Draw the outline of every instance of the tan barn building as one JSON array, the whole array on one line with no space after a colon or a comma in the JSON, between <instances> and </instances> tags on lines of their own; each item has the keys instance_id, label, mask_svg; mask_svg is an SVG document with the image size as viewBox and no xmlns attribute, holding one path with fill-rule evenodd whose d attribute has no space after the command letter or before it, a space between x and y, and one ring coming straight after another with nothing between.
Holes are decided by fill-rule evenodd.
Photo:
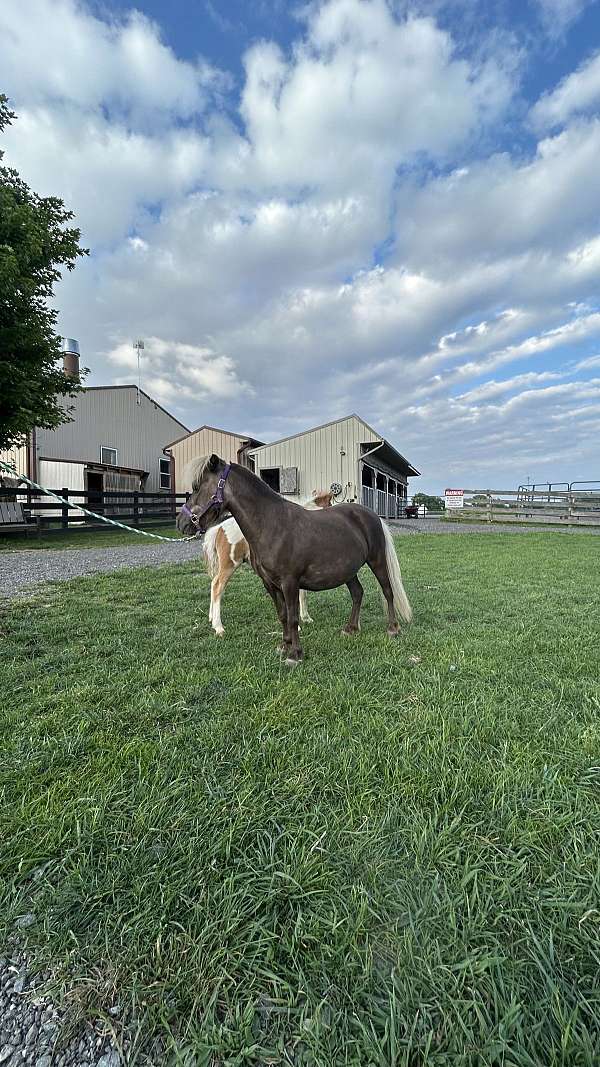
<instances>
[{"instance_id":1,"label":"tan barn building","mask_svg":"<svg viewBox=\"0 0 600 1067\"><path fill-rule=\"evenodd\" d=\"M13 465L20 475L24 475L46 488L89 493L91 502L96 497L100 501L105 492L118 491L172 492L170 459L163 452L165 442L186 431L186 427L143 390L134 385L85 387L73 397L61 397L58 403L70 412L70 420L52 429L36 428L24 438L22 444L0 455L0 459ZM66 338L63 343L64 371L75 377L79 376L79 347L76 341Z\"/></svg>"},{"instance_id":2,"label":"tan barn building","mask_svg":"<svg viewBox=\"0 0 600 1067\"><path fill-rule=\"evenodd\" d=\"M164 451L170 455L174 472L175 491L180 494L190 489L185 480L185 470L190 461L200 456L215 454L228 462L235 462L254 470L254 463L249 450L263 443L248 436L205 425L167 444Z\"/></svg>"},{"instance_id":3,"label":"tan barn building","mask_svg":"<svg viewBox=\"0 0 600 1067\"><path fill-rule=\"evenodd\" d=\"M255 465L255 471L274 489L297 503L308 498L315 489L328 489L333 485L340 486L337 501L358 501L385 517L401 517L406 505L409 477L419 476L419 472L385 439L356 414L348 416L250 450L249 454Z\"/></svg>"}]
</instances>

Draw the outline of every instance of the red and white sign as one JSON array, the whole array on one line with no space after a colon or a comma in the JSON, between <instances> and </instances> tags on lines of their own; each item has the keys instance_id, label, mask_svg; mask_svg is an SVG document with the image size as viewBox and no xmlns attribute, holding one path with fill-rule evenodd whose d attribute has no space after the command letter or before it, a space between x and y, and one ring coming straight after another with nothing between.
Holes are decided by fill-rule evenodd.
<instances>
[{"instance_id":1,"label":"red and white sign","mask_svg":"<svg viewBox=\"0 0 600 1067\"><path fill-rule=\"evenodd\" d=\"M445 491L445 503L446 509L459 508L463 508L464 504L464 489L446 489Z\"/></svg>"}]
</instances>

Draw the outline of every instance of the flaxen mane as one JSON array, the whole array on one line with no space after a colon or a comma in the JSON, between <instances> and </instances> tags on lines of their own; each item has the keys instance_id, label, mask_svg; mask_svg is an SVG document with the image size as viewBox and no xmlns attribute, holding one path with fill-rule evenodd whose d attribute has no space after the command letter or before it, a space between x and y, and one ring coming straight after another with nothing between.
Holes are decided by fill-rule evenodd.
<instances>
[{"instance_id":1,"label":"flaxen mane","mask_svg":"<svg viewBox=\"0 0 600 1067\"><path fill-rule=\"evenodd\" d=\"M198 490L209 463L210 456L201 456L193 459L187 464L184 470L184 481L185 485L191 487L192 492Z\"/></svg>"}]
</instances>

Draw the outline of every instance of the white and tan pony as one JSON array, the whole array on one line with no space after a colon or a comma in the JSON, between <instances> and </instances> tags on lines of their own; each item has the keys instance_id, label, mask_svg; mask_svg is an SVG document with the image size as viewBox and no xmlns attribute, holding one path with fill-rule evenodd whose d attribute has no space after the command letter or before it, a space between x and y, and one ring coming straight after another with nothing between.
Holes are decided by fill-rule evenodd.
<instances>
[{"instance_id":1,"label":"white and tan pony","mask_svg":"<svg viewBox=\"0 0 600 1067\"><path fill-rule=\"evenodd\" d=\"M211 577L211 595L209 619L217 636L223 636L224 630L221 619L221 601L224 591L232 576L242 563L250 562L249 546L235 518L230 518L209 528L204 535L203 550L208 572ZM311 498L300 506L310 510L332 506L333 493L315 489ZM301 589L299 593L300 621L306 623L313 622L308 611L306 599L306 591Z\"/></svg>"}]
</instances>

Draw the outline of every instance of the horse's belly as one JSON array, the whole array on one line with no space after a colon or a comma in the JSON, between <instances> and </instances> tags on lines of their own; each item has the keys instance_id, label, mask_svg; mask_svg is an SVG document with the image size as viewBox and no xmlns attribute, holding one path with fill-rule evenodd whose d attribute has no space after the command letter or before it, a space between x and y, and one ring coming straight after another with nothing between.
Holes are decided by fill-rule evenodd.
<instances>
[{"instance_id":1,"label":"horse's belly","mask_svg":"<svg viewBox=\"0 0 600 1067\"><path fill-rule=\"evenodd\" d=\"M318 591L337 587L345 583L355 576L357 572L364 563L364 559L357 560L345 559L337 561L332 565L328 567L308 566L300 578L300 587L309 591Z\"/></svg>"}]
</instances>

